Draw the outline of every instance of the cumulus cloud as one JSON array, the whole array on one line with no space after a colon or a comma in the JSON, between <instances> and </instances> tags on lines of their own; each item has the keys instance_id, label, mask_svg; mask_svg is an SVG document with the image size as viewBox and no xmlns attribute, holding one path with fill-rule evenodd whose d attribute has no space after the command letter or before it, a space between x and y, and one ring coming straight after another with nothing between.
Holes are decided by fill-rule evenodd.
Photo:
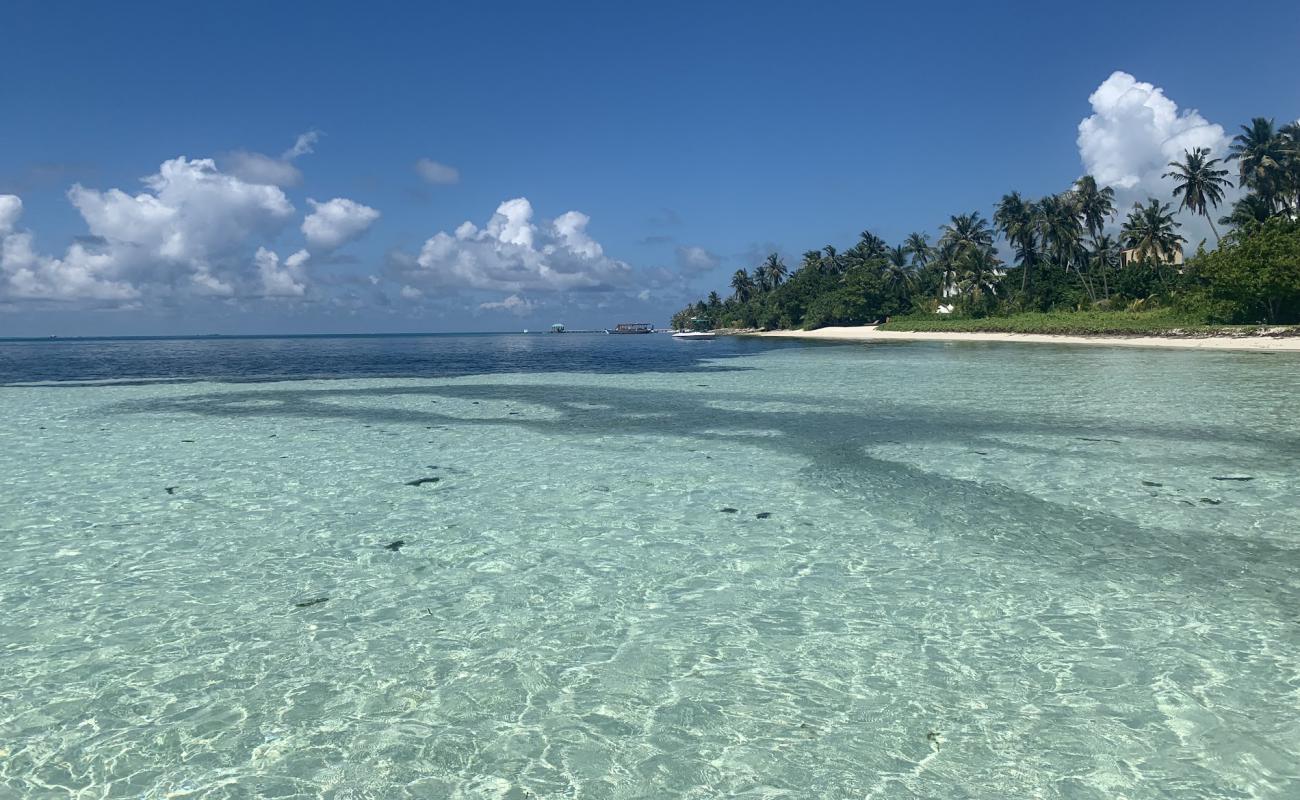
<instances>
[{"instance_id":1,"label":"cumulus cloud","mask_svg":"<svg viewBox=\"0 0 1300 800\"><path fill-rule=\"evenodd\" d=\"M423 291L415 287L407 285L403 285L400 290L400 295L403 299L412 300L412 301L421 299L424 295Z\"/></svg>"},{"instance_id":2,"label":"cumulus cloud","mask_svg":"<svg viewBox=\"0 0 1300 800\"><path fill-rule=\"evenodd\" d=\"M523 298L518 295L511 295L500 301L480 303L479 309L491 311L505 311L521 317L530 314L537 307L534 302Z\"/></svg>"},{"instance_id":3,"label":"cumulus cloud","mask_svg":"<svg viewBox=\"0 0 1300 800\"><path fill-rule=\"evenodd\" d=\"M188 159L182 156L162 163L157 173L142 180L147 190L133 195L116 188L104 191L73 185L67 196L83 218L91 235L74 241L61 258L37 254L30 231L6 234L0 257L0 291L12 297L53 300L122 300L138 298L145 289L157 293L190 292L203 295L230 296L260 292L248 274L248 254L253 241L274 236L295 212L280 187L248 182L219 170L211 159ZM6 202L8 222L9 229L17 223L12 202Z\"/></svg>"},{"instance_id":4,"label":"cumulus cloud","mask_svg":"<svg viewBox=\"0 0 1300 800\"><path fill-rule=\"evenodd\" d=\"M440 232L426 241L416 261L416 268L406 272L411 278L442 286L512 293L539 291L609 290L625 286L632 278L632 268L625 262L605 256L601 245L586 232L590 218L581 212L571 211L561 215L549 224L538 224L533 221L534 209L525 197L502 202L483 228L465 221L452 233Z\"/></svg>"},{"instance_id":5,"label":"cumulus cloud","mask_svg":"<svg viewBox=\"0 0 1300 800\"><path fill-rule=\"evenodd\" d=\"M459 182L460 177L458 169L426 158L420 158L414 165L415 172L425 181L431 184L442 185L455 184Z\"/></svg>"},{"instance_id":6,"label":"cumulus cloud","mask_svg":"<svg viewBox=\"0 0 1300 800\"><path fill-rule=\"evenodd\" d=\"M61 259L38 254L33 247L33 236L29 231L7 234L0 242L0 275L3 279L0 294L12 299L33 300L71 300L76 299L108 302L133 300L139 296L139 291L127 283L113 278L114 266L111 255L93 251L75 242Z\"/></svg>"},{"instance_id":7,"label":"cumulus cloud","mask_svg":"<svg viewBox=\"0 0 1300 800\"><path fill-rule=\"evenodd\" d=\"M714 269L720 265L722 258L700 246L678 246L676 250L676 257L679 268L687 272L705 272Z\"/></svg>"},{"instance_id":8,"label":"cumulus cloud","mask_svg":"<svg viewBox=\"0 0 1300 800\"><path fill-rule=\"evenodd\" d=\"M263 247L259 247L254 256L254 262L258 270L261 281L263 295L267 297L302 297L306 292L305 264L310 256L307 250L299 250L286 258L282 267L278 254Z\"/></svg>"},{"instance_id":9,"label":"cumulus cloud","mask_svg":"<svg viewBox=\"0 0 1300 800\"><path fill-rule=\"evenodd\" d=\"M0 235L8 234L14 229L23 209L21 198L16 195L6 194L0 194Z\"/></svg>"},{"instance_id":10,"label":"cumulus cloud","mask_svg":"<svg viewBox=\"0 0 1300 800\"><path fill-rule=\"evenodd\" d=\"M1079 123L1077 143L1085 172L1094 176L1100 185L1114 188L1121 219L1135 203L1154 196L1165 203L1171 200L1173 181L1163 177L1169 162L1181 160L1185 151L1205 146L1216 158L1225 156L1230 138L1221 126L1210 122L1194 109L1182 109L1159 88L1122 71L1115 71L1088 97L1094 113ZM1194 247L1205 222L1185 213L1181 220L1190 229L1184 233Z\"/></svg>"},{"instance_id":11,"label":"cumulus cloud","mask_svg":"<svg viewBox=\"0 0 1300 800\"><path fill-rule=\"evenodd\" d=\"M308 200L314 211L303 220L301 229L310 245L319 249L332 250L363 235L373 222L379 218L380 212L375 209L345 198L335 198L321 204L312 198Z\"/></svg>"},{"instance_id":12,"label":"cumulus cloud","mask_svg":"<svg viewBox=\"0 0 1300 800\"><path fill-rule=\"evenodd\" d=\"M233 151L222 158L222 167L231 174L246 182L278 186L296 186L302 181L302 173L292 162L301 156L315 152L313 146L320 136L318 131L309 131L298 136L294 144L277 158L261 153L243 150Z\"/></svg>"}]
</instances>

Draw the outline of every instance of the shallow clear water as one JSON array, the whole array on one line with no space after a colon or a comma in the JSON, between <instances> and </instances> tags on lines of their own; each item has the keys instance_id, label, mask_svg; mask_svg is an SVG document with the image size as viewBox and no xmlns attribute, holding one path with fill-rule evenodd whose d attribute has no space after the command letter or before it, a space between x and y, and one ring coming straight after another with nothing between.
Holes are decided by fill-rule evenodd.
<instances>
[{"instance_id":1,"label":"shallow clear water","mask_svg":"<svg viewBox=\"0 0 1300 800\"><path fill-rule=\"evenodd\" d=\"M659 798L1282 798L1300 796L1300 365L1296 356L1005 345L825 346L579 336L400 340L0 344L0 468L0 797Z\"/></svg>"}]
</instances>

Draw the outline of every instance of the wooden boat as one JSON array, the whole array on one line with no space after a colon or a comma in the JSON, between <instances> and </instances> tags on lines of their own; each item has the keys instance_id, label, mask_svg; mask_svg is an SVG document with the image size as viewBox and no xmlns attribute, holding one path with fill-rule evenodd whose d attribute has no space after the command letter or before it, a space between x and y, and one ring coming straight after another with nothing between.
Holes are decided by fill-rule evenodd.
<instances>
[{"instance_id":1,"label":"wooden boat","mask_svg":"<svg viewBox=\"0 0 1300 800\"><path fill-rule=\"evenodd\" d=\"M654 326L650 323L619 323L612 329L605 329L606 334L649 334L654 332Z\"/></svg>"}]
</instances>

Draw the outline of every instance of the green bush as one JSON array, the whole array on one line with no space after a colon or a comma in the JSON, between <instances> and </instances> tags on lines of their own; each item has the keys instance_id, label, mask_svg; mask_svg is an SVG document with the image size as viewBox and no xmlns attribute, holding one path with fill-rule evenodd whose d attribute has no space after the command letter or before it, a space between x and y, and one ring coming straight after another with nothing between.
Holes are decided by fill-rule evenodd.
<instances>
[{"instance_id":1,"label":"green bush","mask_svg":"<svg viewBox=\"0 0 1300 800\"><path fill-rule=\"evenodd\" d=\"M1189 268L1201 285L1207 301L1220 311L1227 312L1234 322L1300 323L1300 222L1278 217L1262 224L1229 234L1216 251L1198 256Z\"/></svg>"}]
</instances>

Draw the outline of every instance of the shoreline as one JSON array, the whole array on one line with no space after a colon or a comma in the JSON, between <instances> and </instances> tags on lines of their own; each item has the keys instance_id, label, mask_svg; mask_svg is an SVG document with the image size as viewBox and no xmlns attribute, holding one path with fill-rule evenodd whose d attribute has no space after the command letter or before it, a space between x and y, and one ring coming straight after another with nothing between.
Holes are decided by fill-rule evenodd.
<instances>
[{"instance_id":1,"label":"shoreline","mask_svg":"<svg viewBox=\"0 0 1300 800\"><path fill-rule=\"evenodd\" d=\"M1218 336L1186 337L1151 335L1080 335L1030 334L995 332L931 332L881 331L875 326L852 326L848 327L827 327L809 331L795 330L791 331L739 332L734 335L774 338L786 338L846 342L888 342L893 341L930 342L1025 343L1044 344L1106 346L1261 352L1300 352L1300 337L1240 336Z\"/></svg>"}]
</instances>

